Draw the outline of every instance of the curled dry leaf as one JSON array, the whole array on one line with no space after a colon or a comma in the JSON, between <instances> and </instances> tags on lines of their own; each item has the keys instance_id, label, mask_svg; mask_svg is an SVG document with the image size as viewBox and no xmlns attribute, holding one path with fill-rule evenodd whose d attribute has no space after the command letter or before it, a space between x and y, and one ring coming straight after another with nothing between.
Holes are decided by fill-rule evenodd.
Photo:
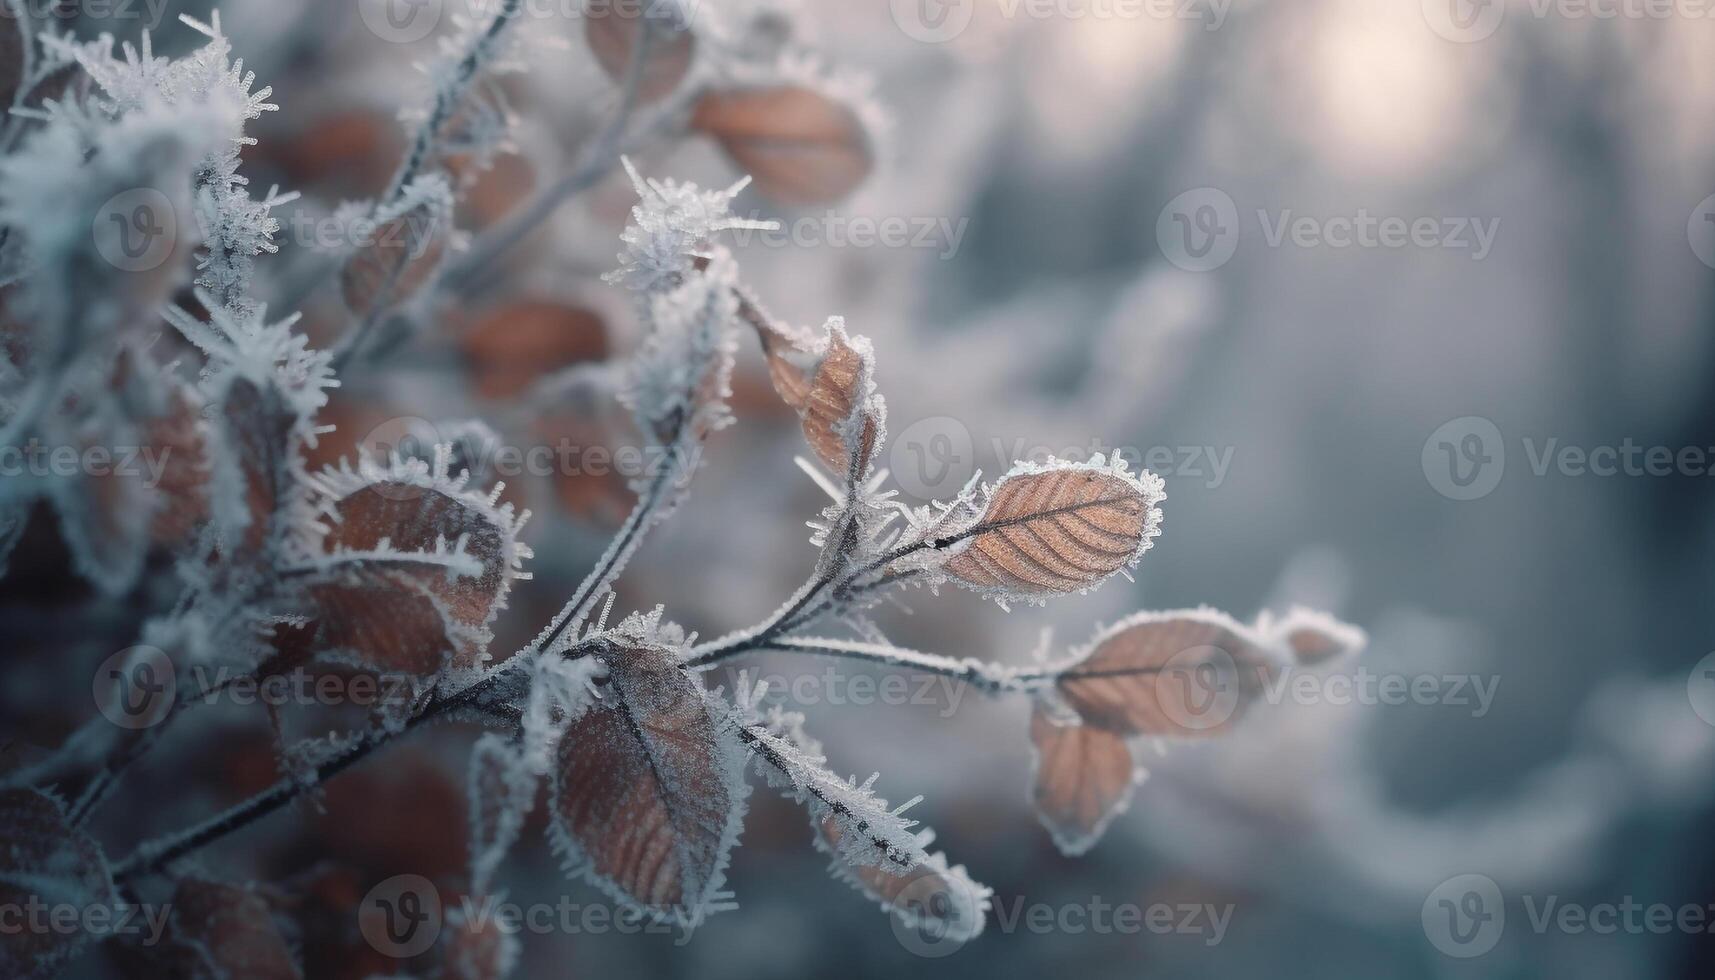
<instances>
[{"instance_id":1,"label":"curled dry leaf","mask_svg":"<svg viewBox=\"0 0 1715 980\"><path fill-rule=\"evenodd\" d=\"M756 327L764 349L771 381L782 400L799 414L805 438L818 458L832 471L858 481L867 476L884 435L884 407L874 383L875 357L868 338L847 335L842 317L828 320L825 337L813 346L776 325L751 304L741 304L741 313Z\"/></svg>"},{"instance_id":2,"label":"curled dry leaf","mask_svg":"<svg viewBox=\"0 0 1715 980\"><path fill-rule=\"evenodd\" d=\"M693 113L691 127L716 139L738 168L753 178L759 191L773 200L791 207L829 204L848 195L859 186L873 169L873 147L857 112L826 95L804 87L786 86L712 92L701 97Z\"/></svg>"},{"instance_id":3,"label":"curled dry leaf","mask_svg":"<svg viewBox=\"0 0 1715 980\"><path fill-rule=\"evenodd\" d=\"M97 843L69 823L60 801L29 788L0 789L0 906L19 910L33 903L85 909L117 902L107 863ZM82 947L87 937L78 930L0 929L0 976L29 980L51 976Z\"/></svg>"},{"instance_id":4,"label":"curled dry leaf","mask_svg":"<svg viewBox=\"0 0 1715 980\"><path fill-rule=\"evenodd\" d=\"M303 976L263 897L246 888L187 877L179 882L173 896L164 957L172 975L210 980L297 980Z\"/></svg>"},{"instance_id":5,"label":"curled dry leaf","mask_svg":"<svg viewBox=\"0 0 1715 980\"><path fill-rule=\"evenodd\" d=\"M1119 460L1111 466L1099 455L1086 464L1052 461L1040 466L1022 465L986 491L982 503L963 502L948 512L943 521L927 528L929 543L938 554L935 571L975 591L1000 598L1038 599L1088 590L1136 563L1160 532L1161 513L1157 506L1165 496L1161 479L1147 472L1134 478Z\"/></svg>"},{"instance_id":6,"label":"curled dry leaf","mask_svg":"<svg viewBox=\"0 0 1715 980\"><path fill-rule=\"evenodd\" d=\"M433 278L447 249L451 234L452 197L444 177L437 175L420 179L398 204L379 210L373 235L348 258L340 276L346 306L359 318L374 315L399 306L417 294Z\"/></svg>"},{"instance_id":7,"label":"curled dry leaf","mask_svg":"<svg viewBox=\"0 0 1715 980\"><path fill-rule=\"evenodd\" d=\"M855 481L868 475L882 434L882 410L879 396L874 393L874 354L866 337L849 338L837 317L829 322L826 346L812 376L807 401L800 410L804 434L821 460L837 473L846 473Z\"/></svg>"},{"instance_id":8,"label":"curled dry leaf","mask_svg":"<svg viewBox=\"0 0 1715 980\"><path fill-rule=\"evenodd\" d=\"M656 0L591 0L585 10L586 40L599 65L610 78L622 84L627 77L639 42L647 28L649 36L635 97L641 104L657 101L677 88L689 72L695 52L695 36L687 26L657 12L667 6Z\"/></svg>"},{"instance_id":9,"label":"curled dry leaf","mask_svg":"<svg viewBox=\"0 0 1715 980\"><path fill-rule=\"evenodd\" d=\"M728 857L739 833L747 790L742 751L717 719L703 690L668 648L638 645L618 649L602 659L608 671L603 697L569 726L558 747L551 791L553 841L572 871L583 873L617 900L659 918L695 926L723 881Z\"/></svg>"},{"instance_id":10,"label":"curled dry leaf","mask_svg":"<svg viewBox=\"0 0 1715 980\"><path fill-rule=\"evenodd\" d=\"M827 814L814 822L819 846L832 855L831 873L851 884L897 917L909 928L918 929L940 941L961 944L977 937L983 930L992 895L991 890L973 881L961 866L949 866L943 853L933 852L909 870L899 870L886 863L860 864L846 860L841 844L842 831L839 822Z\"/></svg>"},{"instance_id":11,"label":"curled dry leaf","mask_svg":"<svg viewBox=\"0 0 1715 980\"><path fill-rule=\"evenodd\" d=\"M1039 817L1061 850L1070 856L1085 853L1101 836L1110 822L1126 809L1134 787L1144 779L1144 772L1136 763L1124 736L1109 730L1053 717L1040 701L1033 706L1030 731L1034 750L1034 801Z\"/></svg>"},{"instance_id":12,"label":"curled dry leaf","mask_svg":"<svg viewBox=\"0 0 1715 980\"><path fill-rule=\"evenodd\" d=\"M459 337L459 345L470 369L474 387L481 397L498 400L515 397L552 372L583 363L605 361L610 353L604 320L592 311L551 300L538 299L513 302L487 313Z\"/></svg>"}]
</instances>

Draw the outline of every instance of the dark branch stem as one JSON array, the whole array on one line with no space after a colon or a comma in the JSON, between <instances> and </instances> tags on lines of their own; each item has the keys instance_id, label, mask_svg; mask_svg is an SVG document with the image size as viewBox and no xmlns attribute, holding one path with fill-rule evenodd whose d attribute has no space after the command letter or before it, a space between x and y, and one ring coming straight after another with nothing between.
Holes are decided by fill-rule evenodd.
<instances>
[{"instance_id":1,"label":"dark branch stem","mask_svg":"<svg viewBox=\"0 0 1715 980\"><path fill-rule=\"evenodd\" d=\"M142 844L129 856L114 866L114 879L122 882L157 871L170 863L250 825L285 806L308 791L362 760L400 735L413 731L456 708L471 706L480 698L514 676L518 665L529 661L523 658L515 658L457 693L435 699L397 731L380 730L372 732L351 748L317 767L313 780L284 780L195 827Z\"/></svg>"}]
</instances>

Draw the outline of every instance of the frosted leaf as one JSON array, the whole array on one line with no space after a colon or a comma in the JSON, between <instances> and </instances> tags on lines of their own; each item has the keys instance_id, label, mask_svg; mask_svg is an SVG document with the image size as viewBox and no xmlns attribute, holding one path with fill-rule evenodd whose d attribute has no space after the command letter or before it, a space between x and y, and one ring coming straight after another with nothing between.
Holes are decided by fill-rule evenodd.
<instances>
[{"instance_id":1,"label":"frosted leaf","mask_svg":"<svg viewBox=\"0 0 1715 980\"><path fill-rule=\"evenodd\" d=\"M210 444L209 489L212 525L229 560L257 562L277 550L287 530L279 521L296 484L293 462L294 436L300 425L299 417L275 385L258 383L237 372L217 376L209 391L213 409Z\"/></svg>"},{"instance_id":2,"label":"frosted leaf","mask_svg":"<svg viewBox=\"0 0 1715 980\"><path fill-rule=\"evenodd\" d=\"M19 910L35 903L83 908L118 903L104 855L91 837L71 826L60 801L31 789L0 789L0 906ZM7 929L0 932L0 975L27 980L51 976L81 949L88 937L79 931Z\"/></svg>"},{"instance_id":3,"label":"frosted leaf","mask_svg":"<svg viewBox=\"0 0 1715 980\"><path fill-rule=\"evenodd\" d=\"M721 255L702 273L692 275L676 288L650 294L645 302L653 329L631 362L621 400L634 413L639 427L663 445L685 449L733 421L728 406L736 343L732 326L738 303L729 284L735 274L730 259Z\"/></svg>"},{"instance_id":4,"label":"frosted leaf","mask_svg":"<svg viewBox=\"0 0 1715 980\"><path fill-rule=\"evenodd\" d=\"M322 473L315 482L326 498L322 505L327 529L321 545L328 556L375 555L384 559L371 565L393 576L410 580L438 598L460 626L484 630L505 607L512 580L523 576L521 564L532 552L517 539L528 514L516 515L511 505L498 503L496 497L467 489L468 475L450 476L451 446L438 446L434 462L397 458L386 467L372 460ZM463 556L472 562L465 575L444 562L421 559L441 555Z\"/></svg>"},{"instance_id":5,"label":"frosted leaf","mask_svg":"<svg viewBox=\"0 0 1715 980\"><path fill-rule=\"evenodd\" d=\"M833 837L843 858L853 865L883 867L896 874L908 872L926 858L913 820L903 815L920 797L896 807L874 793L875 775L863 782L840 777L826 767L826 761L816 743L793 741L761 724L749 722L737 725L740 739L750 748L760 773L770 785L807 807L815 821L830 820L838 831Z\"/></svg>"},{"instance_id":6,"label":"frosted leaf","mask_svg":"<svg viewBox=\"0 0 1715 980\"><path fill-rule=\"evenodd\" d=\"M299 439L314 444L307 420L327 404L327 390L339 385L334 378L329 353L309 348L307 337L294 331L300 318L297 314L276 322L269 322L265 305L239 312L222 306L214 295L199 290L196 295L201 305L211 313L207 322L176 306L166 309L166 318L183 336L209 356L203 387L211 395L220 391L227 376L242 376L257 385L272 384L303 426Z\"/></svg>"},{"instance_id":7,"label":"frosted leaf","mask_svg":"<svg viewBox=\"0 0 1715 980\"><path fill-rule=\"evenodd\" d=\"M1298 665L1316 666L1357 653L1368 643L1363 629L1341 622L1328 614L1302 607L1294 607L1278 619L1265 615L1259 618L1256 630L1270 642L1289 651Z\"/></svg>"},{"instance_id":8,"label":"frosted leaf","mask_svg":"<svg viewBox=\"0 0 1715 980\"><path fill-rule=\"evenodd\" d=\"M108 595L122 595L131 589L143 567L151 538L151 524L159 499L147 484L147 474L140 466L122 476L116 464L113 472L99 475L85 474L60 479L49 484L49 495L59 516L62 532L80 574ZM93 458L88 454L98 449L107 451L110 458L121 462L122 456L112 448L141 445L139 428L122 414L110 398L98 397L95 402L99 412L78 420L60 414L47 419L43 430L52 445L74 447L82 459Z\"/></svg>"},{"instance_id":9,"label":"frosted leaf","mask_svg":"<svg viewBox=\"0 0 1715 980\"><path fill-rule=\"evenodd\" d=\"M1045 670L1053 685L1036 697L1030 732L1035 751L1034 798L1041 819L1065 854L1082 854L1095 844L1111 821L1127 807L1134 786L1146 775L1135 759L1136 738L1203 738L1231 733L1268 688L1293 667L1323 665L1334 655L1354 653L1364 644L1364 632L1320 613L1297 608L1278 620L1264 613L1254 627L1241 624L1223 612L1206 608L1138 613L1096 633L1091 642Z\"/></svg>"},{"instance_id":10,"label":"frosted leaf","mask_svg":"<svg viewBox=\"0 0 1715 980\"><path fill-rule=\"evenodd\" d=\"M742 181L723 191L702 191L696 184L664 180L645 180L627 158L624 165L641 200L631 210L631 220L620 237L626 248L619 256L620 268L604 276L605 281L643 293L672 288L680 284L694 269L712 257L713 239L720 232L737 229L774 230L776 224L737 218L730 211L733 198L749 181Z\"/></svg>"},{"instance_id":11,"label":"frosted leaf","mask_svg":"<svg viewBox=\"0 0 1715 980\"><path fill-rule=\"evenodd\" d=\"M844 857L842 824L827 815L816 821L817 845L832 855L830 872L877 902L883 910L896 916L906 926L945 941L964 943L976 938L983 930L991 904L992 890L972 880L962 866L950 866L944 853L930 852L910 870L900 871L886 865L853 865ZM927 831L920 836L920 846L925 847L934 839Z\"/></svg>"},{"instance_id":12,"label":"frosted leaf","mask_svg":"<svg viewBox=\"0 0 1715 980\"><path fill-rule=\"evenodd\" d=\"M1087 647L1073 653L1054 681L1058 693L1084 723L1124 735L1205 737L1229 732L1260 687L1259 671L1279 662L1278 656L1251 630L1220 611L1205 609L1137 613L1098 633Z\"/></svg>"},{"instance_id":13,"label":"frosted leaf","mask_svg":"<svg viewBox=\"0 0 1715 980\"><path fill-rule=\"evenodd\" d=\"M608 671L602 699L569 726L560 744L553 776L551 838L570 872L582 874L623 905L687 927L698 925L721 890L729 857L740 831L748 788L743 778L743 752L717 718L717 706L668 648L631 645L600 654Z\"/></svg>"},{"instance_id":14,"label":"frosted leaf","mask_svg":"<svg viewBox=\"0 0 1715 980\"><path fill-rule=\"evenodd\" d=\"M1163 480L1148 471L1132 476L1121 458L1110 463L1100 453L1087 462L1075 463L1050 459L1041 464L1021 463L993 486L965 492L951 504L914 515L914 527L897 546L902 558L894 563L894 570L927 573L931 582L950 581L1003 602L1013 599L1037 600L1090 590L1115 574L1135 565L1160 533Z\"/></svg>"},{"instance_id":15,"label":"frosted leaf","mask_svg":"<svg viewBox=\"0 0 1715 980\"><path fill-rule=\"evenodd\" d=\"M451 667L469 668L481 663L490 637L486 630L463 626L436 595L379 565L332 572L303 586L300 599L284 607L305 617L314 628L310 638L297 650L281 652L281 662L341 665L383 674L408 676L430 684Z\"/></svg>"},{"instance_id":16,"label":"frosted leaf","mask_svg":"<svg viewBox=\"0 0 1715 980\"><path fill-rule=\"evenodd\" d=\"M1244 626L1219 610L1201 609L1138 613L1098 632L1091 643L1054 668L1056 691L1084 722L1126 735L1199 737L1227 733L1266 686L1295 665L1325 664L1331 647L1345 653L1356 652L1366 640L1362 631L1322 614L1297 608L1278 621L1264 614L1256 627Z\"/></svg>"},{"instance_id":17,"label":"frosted leaf","mask_svg":"<svg viewBox=\"0 0 1715 980\"><path fill-rule=\"evenodd\" d=\"M585 12L585 40L600 67L615 82L624 83L646 22L651 34L635 97L640 104L657 101L677 88L689 72L696 49L696 39L689 27L689 13L676 2L650 2L638 5L642 16L619 12L605 0L593 0L588 6L600 5L605 9Z\"/></svg>"},{"instance_id":18,"label":"frosted leaf","mask_svg":"<svg viewBox=\"0 0 1715 980\"><path fill-rule=\"evenodd\" d=\"M536 795L538 778L530 769L521 748L490 732L479 738L472 751L467 783L470 829L471 891L475 894L488 894L499 865L518 838Z\"/></svg>"},{"instance_id":19,"label":"frosted leaf","mask_svg":"<svg viewBox=\"0 0 1715 980\"><path fill-rule=\"evenodd\" d=\"M280 228L270 211L293 197L272 193L263 201L253 201L239 170L241 148L255 142L244 135L244 124L278 107L269 102L270 89L253 90L255 76L233 60L217 14L209 25L184 16L181 21L208 38L208 43L177 61L154 56L150 34L142 34L140 50L126 43L115 56L111 37L79 45L65 38L47 38L47 54L65 61L66 70L93 81L101 93L81 115L62 105L49 127L62 133L84 131L83 139L97 146L96 166L100 166L101 146L116 146L126 140L125 130L146 127L153 116L180 117L187 133L200 132L189 152L195 175L188 171L179 179L132 180L124 189L151 187L167 193L182 229L193 225L203 233L197 284L215 296L222 307L246 316L255 308L246 295L252 277L254 256L277 250L272 238ZM141 150L120 151L120 159ZM188 197L177 197L181 189L191 192ZM128 138L134 148L140 141L134 136Z\"/></svg>"},{"instance_id":20,"label":"frosted leaf","mask_svg":"<svg viewBox=\"0 0 1715 980\"><path fill-rule=\"evenodd\" d=\"M894 807L873 792L876 775L861 783L840 777L828 770L819 745L802 729L803 716L774 707L762 718L755 711L765 692L741 677L738 708L733 714L736 733L749 747L760 773L770 785L806 807L818 847L832 856L831 873L869 896L911 928L926 927L963 942L982 931L991 891L971 881L962 868L949 866L943 854L926 851L933 832L913 830L917 822L903 815L920 797Z\"/></svg>"},{"instance_id":21,"label":"frosted leaf","mask_svg":"<svg viewBox=\"0 0 1715 980\"><path fill-rule=\"evenodd\" d=\"M164 411L144 422L144 442L159 466L159 478L155 485L159 501L151 531L155 544L178 546L190 541L197 530L207 522L209 513L207 438L200 394L189 385L169 381L170 387Z\"/></svg>"},{"instance_id":22,"label":"frosted leaf","mask_svg":"<svg viewBox=\"0 0 1715 980\"><path fill-rule=\"evenodd\" d=\"M161 967L175 975L210 980L298 980L303 976L263 897L248 888L188 877L177 884L170 905L171 915L160 952Z\"/></svg>"},{"instance_id":23,"label":"frosted leaf","mask_svg":"<svg viewBox=\"0 0 1715 980\"><path fill-rule=\"evenodd\" d=\"M358 317L371 316L402 305L429 284L438 269L451 237L454 196L445 175L431 174L419 178L394 201L376 210L374 236L347 260L340 274L345 305Z\"/></svg>"},{"instance_id":24,"label":"frosted leaf","mask_svg":"<svg viewBox=\"0 0 1715 980\"><path fill-rule=\"evenodd\" d=\"M237 125L236 108L227 99L178 108L153 97L136 110L112 121L69 115L57 118L29 136L17 151L0 159L0 224L15 229L28 265L36 272L25 281L36 314L38 335L51 327L60 343L73 343L151 318L183 283L198 230L192 216L195 175L201 162L227 145ZM125 268L107 259L135 246L113 221L117 207L151 222L143 263Z\"/></svg>"},{"instance_id":25,"label":"frosted leaf","mask_svg":"<svg viewBox=\"0 0 1715 980\"><path fill-rule=\"evenodd\" d=\"M812 348L792 346L790 339L771 329L760 327L771 378L781 398L799 414L804 435L815 454L832 471L853 484L860 483L870 474L876 450L885 438L885 408L874 381L875 356L868 338L847 336L843 318L833 317L825 324L825 336Z\"/></svg>"},{"instance_id":26,"label":"frosted leaf","mask_svg":"<svg viewBox=\"0 0 1715 980\"><path fill-rule=\"evenodd\" d=\"M1033 747L1034 777L1033 801L1040 819L1064 854L1082 855L1097 842L1113 819L1126 810L1134 788L1147 774L1136 762L1124 737L1106 729L1079 723L1075 717L1068 720L1057 719L1039 700L1033 705L1030 732Z\"/></svg>"},{"instance_id":27,"label":"frosted leaf","mask_svg":"<svg viewBox=\"0 0 1715 980\"><path fill-rule=\"evenodd\" d=\"M828 204L847 196L866 179L876 164L874 146L860 110L832 93L805 85L786 84L710 92L697 101L690 127L715 139L740 170L754 176L759 191L779 203L792 206Z\"/></svg>"}]
</instances>

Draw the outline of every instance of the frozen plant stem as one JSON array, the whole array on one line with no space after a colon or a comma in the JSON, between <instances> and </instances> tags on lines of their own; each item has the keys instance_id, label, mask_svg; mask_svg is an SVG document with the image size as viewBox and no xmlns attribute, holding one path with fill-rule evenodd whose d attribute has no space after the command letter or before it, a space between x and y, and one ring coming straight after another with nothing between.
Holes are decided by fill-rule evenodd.
<instances>
[{"instance_id":1,"label":"frozen plant stem","mask_svg":"<svg viewBox=\"0 0 1715 980\"><path fill-rule=\"evenodd\" d=\"M461 290L483 275L498 259L517 245L557 211L565 201L594 185L609 173L625 148L623 140L637 106L643 77L657 26L653 18L645 16L642 20L639 34L623 81L619 105L613 117L597 136L577 167L526 203L504 224L480 240L465 257L448 272L445 284L449 290ZM678 114L679 106L676 102L642 128L645 133Z\"/></svg>"},{"instance_id":2,"label":"frozen plant stem","mask_svg":"<svg viewBox=\"0 0 1715 980\"><path fill-rule=\"evenodd\" d=\"M417 131L411 150L402 163L387 192L372 211L372 215L397 202L427 164L441 131L463 100L472 83L483 68L492 58L504 32L520 14L524 0L505 0L493 19L454 67L451 77L438 88L428 116ZM375 327L392 311L379 308L366 312L361 321L341 338L333 351L333 364L336 371L343 371L363 349Z\"/></svg>"},{"instance_id":3,"label":"frozen plant stem","mask_svg":"<svg viewBox=\"0 0 1715 980\"><path fill-rule=\"evenodd\" d=\"M284 780L195 827L141 844L131 855L116 864L113 870L114 880L122 882L157 871L172 862L245 827L282 808L298 797L361 761L399 735L414 730L456 708L473 705L476 700L511 678L524 659L516 658L455 694L434 700L396 732L382 731L373 732L340 755L320 765L311 780Z\"/></svg>"}]
</instances>

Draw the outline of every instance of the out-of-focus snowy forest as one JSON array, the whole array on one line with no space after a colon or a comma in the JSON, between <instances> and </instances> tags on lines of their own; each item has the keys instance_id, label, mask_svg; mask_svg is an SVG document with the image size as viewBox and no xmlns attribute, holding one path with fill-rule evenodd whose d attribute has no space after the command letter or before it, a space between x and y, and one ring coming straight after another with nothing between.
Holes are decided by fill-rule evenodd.
<instances>
[{"instance_id":1,"label":"out-of-focus snowy forest","mask_svg":"<svg viewBox=\"0 0 1715 980\"><path fill-rule=\"evenodd\" d=\"M831 879L792 805L757 792L728 880L739 906L682 937L559 924L527 933L518 977L944 977L1696 977L1715 965L1715 675L1708 615L1715 586L1715 222L1715 21L1698 5L1440 0L1064 0L699 0L787 26L888 113L874 174L840 204L792 210L746 190L733 211L785 225L785 234L739 231L731 246L748 282L784 320L814 324L835 313L873 340L888 408L887 464L913 504L953 494L978 470L997 478L1018 458L1118 453L1166 478L1163 533L1134 575L1086 596L1005 611L951 588L879 614L890 639L909 647L1026 665L1048 629L1060 650L1134 610L1214 606L1242 618L1303 603L1368 630L1352 691L1331 684L1262 708L1228 739L1168 747L1101 842L1081 858L1062 857L1032 811L1026 706L890 669L761 658L779 696L808 713L840 773L880 771L951 855L996 891L987 930L969 944L927 942ZM339 318L305 227L385 188L408 141L398 110L419 104L436 37L400 44L376 36L352 0L222 0L222 27L281 108L251 123L244 164L257 193L275 183L304 195L281 210L281 253L258 262L259 290L323 344ZM616 167L491 270L378 371L333 393L322 452L331 463L391 418L495 417L514 432L577 432L579 406L508 404L445 380L447 359L494 357L493 376L567 353L564 334L538 352L467 339L489 310L530 299L592 359L633 350L639 337L626 296L604 282L635 192ZM804 579L814 558L804 525L828 500L792 463L804 442L748 344L733 387L738 425L714 438L693 495L619 580L622 606L657 604L711 637L761 620ZM261 881L312 880L331 909L394 874L451 875L462 869L466 732L437 728L203 856ZM92 599L48 522L31 525L0 582L0 715L7 740L51 747L91 713L89 679L134 631L158 567L131 600ZM523 24L528 71L507 76L513 144L460 206L463 227L487 226L572 167L617 97L577 23L544 5ZM586 477L574 485L520 482L534 578L517 584L493 649L516 650L559 607L625 512L623 489ZM182 826L274 779L266 728L235 707L204 740L199 780L146 768L101 831L130 843ZM310 977L383 975L396 967L333 913L295 937ZM567 878L537 833L505 863L508 902L599 906L603 895ZM708 139L632 147L640 171L724 188L742 174ZM1699 912L1702 928L1577 927L1557 914L1631 904ZM160 0L155 50L177 54L200 41L176 16L209 17L207 0ZM85 14L71 30L135 35L153 20ZM123 964L98 952L70 965L71 976L122 976ZM1505 924L1492 948L1465 935L1501 910ZM1101 907L1173 911L1128 928Z\"/></svg>"}]
</instances>

